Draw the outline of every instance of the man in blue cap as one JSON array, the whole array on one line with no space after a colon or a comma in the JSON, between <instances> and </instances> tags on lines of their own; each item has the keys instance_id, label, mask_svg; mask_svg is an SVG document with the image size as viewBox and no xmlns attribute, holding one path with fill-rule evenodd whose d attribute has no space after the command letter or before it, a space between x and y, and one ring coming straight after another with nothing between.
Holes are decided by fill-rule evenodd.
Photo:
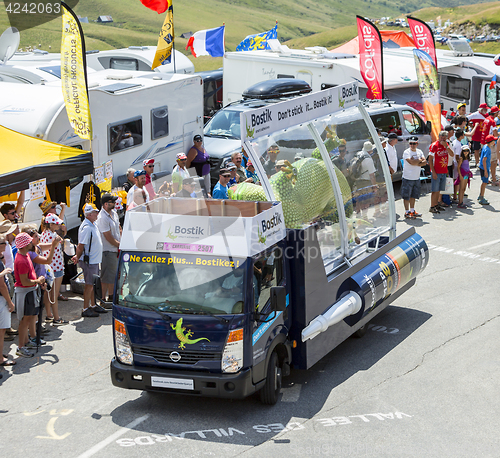
<instances>
[{"instance_id":1,"label":"man in blue cap","mask_svg":"<svg viewBox=\"0 0 500 458\"><path fill-rule=\"evenodd\" d=\"M150 198L149 194L145 187L146 181L146 170L138 170L134 173L134 177L136 184L131 187L127 195L127 210L136 206L149 202Z\"/></svg>"}]
</instances>

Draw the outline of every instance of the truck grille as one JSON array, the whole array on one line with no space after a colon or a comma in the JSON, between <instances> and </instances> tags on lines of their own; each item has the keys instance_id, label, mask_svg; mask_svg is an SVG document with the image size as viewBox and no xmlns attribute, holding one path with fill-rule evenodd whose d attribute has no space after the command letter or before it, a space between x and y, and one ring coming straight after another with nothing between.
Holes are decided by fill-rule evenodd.
<instances>
[{"instance_id":1,"label":"truck grille","mask_svg":"<svg viewBox=\"0 0 500 458\"><path fill-rule=\"evenodd\" d=\"M200 361L221 361L221 353L217 352L205 352L177 350L163 349L155 348L144 346L133 346L132 350L134 354L138 354L156 359L158 362L167 363L174 363L170 357L170 353L174 352L178 353L181 357L177 364L188 364L193 365Z\"/></svg>"},{"instance_id":2,"label":"truck grille","mask_svg":"<svg viewBox=\"0 0 500 458\"><path fill-rule=\"evenodd\" d=\"M220 158L214 157L210 157L209 160L209 162L211 170L218 170L219 168Z\"/></svg>"}]
</instances>

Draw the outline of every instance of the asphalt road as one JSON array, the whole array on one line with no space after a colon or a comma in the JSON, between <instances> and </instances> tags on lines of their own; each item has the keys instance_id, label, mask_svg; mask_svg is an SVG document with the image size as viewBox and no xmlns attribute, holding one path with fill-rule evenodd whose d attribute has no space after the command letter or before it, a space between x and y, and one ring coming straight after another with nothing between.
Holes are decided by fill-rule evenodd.
<instances>
[{"instance_id":1,"label":"asphalt road","mask_svg":"<svg viewBox=\"0 0 500 458\"><path fill-rule=\"evenodd\" d=\"M111 385L108 366L112 356L111 314L84 320L79 318L81 299L75 295L61 306L63 317L71 320L69 325L55 329L47 336L47 344L33 359L18 359L15 368L2 369L0 384L0 426L2 434L1 455L12 457L37 456L105 457L168 456L235 456L438 457L500 457L500 398L499 394L500 366L498 280L500 272L500 233L497 228L500 199L499 188L488 187L486 194L492 205L484 207L476 203L479 182L476 174L470 193L472 207L466 210L448 210L437 216L428 212L430 196L425 194L416 207L424 215L421 220L403 221L403 203L398 199L396 206L399 216L398 233L413 224L430 246L430 262L413 288L375 318L363 339L349 339L308 371L294 371L284 382L280 403L272 407L262 405L256 395L241 402L120 390ZM14 354L14 345L9 341L3 349Z\"/></svg>"}]
</instances>

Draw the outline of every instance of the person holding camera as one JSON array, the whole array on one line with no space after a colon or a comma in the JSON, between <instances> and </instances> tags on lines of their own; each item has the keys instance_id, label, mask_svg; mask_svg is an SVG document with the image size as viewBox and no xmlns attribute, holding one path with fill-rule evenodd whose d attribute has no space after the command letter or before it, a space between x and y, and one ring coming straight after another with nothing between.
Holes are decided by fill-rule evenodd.
<instances>
[{"instance_id":1,"label":"person holding camera","mask_svg":"<svg viewBox=\"0 0 500 458\"><path fill-rule=\"evenodd\" d=\"M59 293L64 275L64 258L60 241L56 246L54 254L50 265L53 271L54 277L54 285L50 292L47 293L46 310L46 323L52 322L53 327L68 324L68 321L60 318L58 308ZM43 245L50 245L57 238L63 237L66 233L66 229L63 220L58 217L55 213L50 213L43 217L43 225L44 229L40 237L40 243ZM49 257L49 249L45 248L42 253L44 257Z\"/></svg>"},{"instance_id":2,"label":"person holding camera","mask_svg":"<svg viewBox=\"0 0 500 458\"><path fill-rule=\"evenodd\" d=\"M100 232L95 223L99 214L99 210L92 204L85 204L84 211L85 218L79 228L78 237L78 245L76 249L76 254L70 259L74 263L78 262L83 271L85 284L84 289L84 299L82 317L97 317L101 313L108 313L104 308L96 304L93 292L93 276L99 274L99 265L102 260L102 249L103 249Z\"/></svg>"}]
</instances>

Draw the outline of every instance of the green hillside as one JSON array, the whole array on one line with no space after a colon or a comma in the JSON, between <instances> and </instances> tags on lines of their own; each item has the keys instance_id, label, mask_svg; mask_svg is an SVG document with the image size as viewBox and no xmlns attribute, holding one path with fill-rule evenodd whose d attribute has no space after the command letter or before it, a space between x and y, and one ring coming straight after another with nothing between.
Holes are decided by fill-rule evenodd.
<instances>
[{"instance_id":1,"label":"green hillside","mask_svg":"<svg viewBox=\"0 0 500 458\"><path fill-rule=\"evenodd\" d=\"M356 35L355 14L376 18L383 16L400 17L410 13L425 20L434 19L438 16L455 21L495 21L500 24L500 2L486 3L479 8L475 5L452 7L467 1L431 0L420 2L413 0L304 0L300 3L287 0L193 0L174 0L174 20L176 35L189 31L193 32L226 24L226 50L233 51L241 40L247 35L268 30L278 21L278 38L290 46L299 47L318 45L329 47L340 45ZM81 17L88 17L91 22L82 24L88 50L95 49L103 50L138 45L155 45L164 17L144 7L139 0L81 0L74 10ZM21 33L21 47L34 46L54 52L59 52L61 21L55 20ZM208 58L193 59L197 71L221 66L221 59ZM9 26L4 4L0 2L0 32ZM111 15L115 21L111 24L98 24L93 22L101 15ZM176 37L176 49L184 51L187 40ZM429 8L414 11L424 6Z\"/></svg>"}]
</instances>

